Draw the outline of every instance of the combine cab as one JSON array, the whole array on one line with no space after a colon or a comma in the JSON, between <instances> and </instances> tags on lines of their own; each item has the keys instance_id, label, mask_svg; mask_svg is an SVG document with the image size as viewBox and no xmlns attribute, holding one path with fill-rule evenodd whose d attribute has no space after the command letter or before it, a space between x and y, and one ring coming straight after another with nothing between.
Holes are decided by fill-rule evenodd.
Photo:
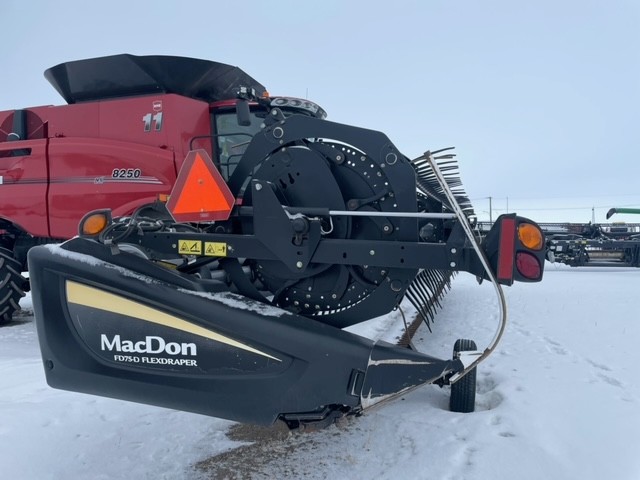
<instances>
[{"instance_id":1,"label":"combine cab","mask_svg":"<svg viewBox=\"0 0 640 480\"><path fill-rule=\"evenodd\" d=\"M473 210L459 187L454 160L448 151L430 152L409 161L383 133L327 121L323 109L306 100L274 98L252 85L236 85L234 100L210 104L207 82L186 88L167 87L171 62L163 64L160 57L133 57L157 73L123 90L83 91L81 97L91 102L108 94L139 96L112 101L152 106L163 101L163 116L135 114L149 136L164 132L178 143L159 142L158 150L185 153L169 196L139 206L129 215L105 207L90 212L80 221L78 236L59 245L32 247L28 259L36 320L47 380L50 386L211 415L247 423L270 424L280 419L292 427L326 424L424 384L450 385L466 375L496 347L507 317L500 285L541 281L544 261L544 234L534 222L512 214L500 217L485 238L477 239L468 220ZM465 271L494 283L502 311L495 339L486 349L478 351L471 341L458 342L454 359L439 359L408 348L369 340L342 329L389 312L407 296L426 318L437 283L456 271ZM186 95L197 95L203 108L194 125L211 125L189 130L177 108L174 119L164 114L167 94L178 104L197 102ZM84 85L120 85L108 74L127 70L100 67L102 59L94 59L90 74L102 76Z\"/></svg>"}]
</instances>

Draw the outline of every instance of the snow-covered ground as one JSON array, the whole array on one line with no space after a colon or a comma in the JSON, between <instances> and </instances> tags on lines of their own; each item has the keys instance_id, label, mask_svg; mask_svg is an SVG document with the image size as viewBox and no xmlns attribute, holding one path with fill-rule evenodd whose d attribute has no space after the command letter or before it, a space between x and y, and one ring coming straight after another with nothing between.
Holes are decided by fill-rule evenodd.
<instances>
[{"instance_id":1,"label":"snow-covered ground","mask_svg":"<svg viewBox=\"0 0 640 480\"><path fill-rule=\"evenodd\" d=\"M548 264L541 284L518 284L506 289L510 322L498 351L479 366L477 411L469 415L447 412L448 391L429 385L361 416L319 432L294 435L261 434L260 441L253 444L230 439L227 434L235 428L233 422L52 389L45 384L29 297L22 301L24 310L15 323L0 329L0 479L192 479L201 478L456 479L635 480L640 478L640 376L636 369L640 359L640 269L578 269ZM438 356L448 356L457 337L474 338L481 348L492 338L497 317L496 299L491 284L477 285L472 275L457 275L431 334L421 328L415 343L419 349ZM227 451L224 455L201 464L197 463Z\"/></svg>"}]
</instances>

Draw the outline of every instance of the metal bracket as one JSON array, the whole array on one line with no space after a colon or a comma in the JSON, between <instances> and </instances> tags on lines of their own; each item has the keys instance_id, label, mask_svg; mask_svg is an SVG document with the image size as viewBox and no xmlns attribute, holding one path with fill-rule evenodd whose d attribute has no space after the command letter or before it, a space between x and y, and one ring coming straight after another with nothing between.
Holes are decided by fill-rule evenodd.
<instances>
[{"instance_id":1,"label":"metal bracket","mask_svg":"<svg viewBox=\"0 0 640 480\"><path fill-rule=\"evenodd\" d=\"M270 250L288 267L291 272L302 273L307 268L314 253L317 248L321 238L320 221L309 221L308 228L298 246L294 245L290 240L299 235L294 229L294 223L295 217L291 217L283 208L276 196L270 183L265 181L252 180L251 185L253 190L254 212L253 218L255 234L262 243Z\"/></svg>"}]
</instances>

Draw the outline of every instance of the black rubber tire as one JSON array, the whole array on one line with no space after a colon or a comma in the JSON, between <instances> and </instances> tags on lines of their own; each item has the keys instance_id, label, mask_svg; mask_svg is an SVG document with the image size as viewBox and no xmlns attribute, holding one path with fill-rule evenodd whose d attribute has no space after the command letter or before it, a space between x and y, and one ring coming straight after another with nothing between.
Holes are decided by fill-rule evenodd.
<instances>
[{"instance_id":1,"label":"black rubber tire","mask_svg":"<svg viewBox=\"0 0 640 480\"><path fill-rule=\"evenodd\" d=\"M20 309L19 302L21 298L25 296L24 289L27 281L21 274L21 264L13 256L11 251L4 248L0 248L0 325L10 322L14 313Z\"/></svg>"},{"instance_id":2,"label":"black rubber tire","mask_svg":"<svg viewBox=\"0 0 640 480\"><path fill-rule=\"evenodd\" d=\"M476 384L477 368L475 367L455 383L451 385L450 406L450 412L469 413L475 411ZM469 351L473 351L477 350L475 342L467 339L458 339L454 346L453 358L456 359L458 352Z\"/></svg>"}]
</instances>

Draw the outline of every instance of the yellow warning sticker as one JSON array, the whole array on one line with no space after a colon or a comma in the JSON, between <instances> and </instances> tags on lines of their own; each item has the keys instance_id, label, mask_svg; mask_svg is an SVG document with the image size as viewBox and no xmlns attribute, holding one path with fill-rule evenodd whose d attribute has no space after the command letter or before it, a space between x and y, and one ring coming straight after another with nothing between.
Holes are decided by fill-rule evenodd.
<instances>
[{"instance_id":1,"label":"yellow warning sticker","mask_svg":"<svg viewBox=\"0 0 640 480\"><path fill-rule=\"evenodd\" d=\"M178 253L188 255L202 255L202 242L198 240L178 240Z\"/></svg>"},{"instance_id":2,"label":"yellow warning sticker","mask_svg":"<svg viewBox=\"0 0 640 480\"><path fill-rule=\"evenodd\" d=\"M205 256L210 256L227 257L227 244L220 242L205 242Z\"/></svg>"}]
</instances>

